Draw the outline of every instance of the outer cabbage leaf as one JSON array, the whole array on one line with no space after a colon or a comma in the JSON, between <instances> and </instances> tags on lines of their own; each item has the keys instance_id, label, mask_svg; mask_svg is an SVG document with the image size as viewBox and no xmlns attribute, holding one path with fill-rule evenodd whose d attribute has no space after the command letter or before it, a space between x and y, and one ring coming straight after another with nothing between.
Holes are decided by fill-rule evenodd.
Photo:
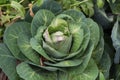
<instances>
[{"instance_id":1,"label":"outer cabbage leaf","mask_svg":"<svg viewBox=\"0 0 120 80\"><path fill-rule=\"evenodd\" d=\"M56 67L48 66L44 66L38 65L34 63L26 61L26 63L27 63L33 66L34 65L36 67L49 71L54 71L52 72L57 71L59 71L57 70L65 72L67 70Z\"/></svg>"},{"instance_id":2,"label":"outer cabbage leaf","mask_svg":"<svg viewBox=\"0 0 120 80\"><path fill-rule=\"evenodd\" d=\"M30 11L28 11L27 13L26 11L25 19L23 19L27 22L31 23L33 18L30 14ZM35 15L36 13L39 9L39 7L35 6L33 6L32 10Z\"/></svg>"},{"instance_id":3,"label":"outer cabbage leaf","mask_svg":"<svg viewBox=\"0 0 120 80\"><path fill-rule=\"evenodd\" d=\"M80 57L80 56L79 55L75 57L78 58L79 59L79 58L83 60L82 64L78 67L76 65L76 70L79 69L81 70L78 72L82 73L84 71L88 64L90 59L91 59L92 52L94 48L94 43L93 45L92 41L90 41L86 50L84 53L84 55ZM78 57L78 56L79 56L79 57Z\"/></svg>"},{"instance_id":4,"label":"outer cabbage leaf","mask_svg":"<svg viewBox=\"0 0 120 80\"><path fill-rule=\"evenodd\" d=\"M94 44L95 49L100 39L100 30L98 24L93 21L93 20L89 18L85 19L88 20L86 22L90 30L90 38L94 43Z\"/></svg>"},{"instance_id":5,"label":"outer cabbage leaf","mask_svg":"<svg viewBox=\"0 0 120 80\"><path fill-rule=\"evenodd\" d=\"M109 52L105 49L99 64L98 63L100 71L102 72L106 80L109 79L109 75L111 66L111 60L109 54Z\"/></svg>"},{"instance_id":6,"label":"outer cabbage leaf","mask_svg":"<svg viewBox=\"0 0 120 80\"><path fill-rule=\"evenodd\" d=\"M16 69L17 61L12 55L8 49L5 44L1 43L0 46L0 67L7 76L8 76L9 80L19 80L19 76L17 74Z\"/></svg>"},{"instance_id":7,"label":"outer cabbage leaf","mask_svg":"<svg viewBox=\"0 0 120 80\"><path fill-rule=\"evenodd\" d=\"M62 11L62 9L61 5L56 2L53 0L43 0L43 2L41 6L33 6L33 8L32 9L34 14L36 14L37 11L41 9L44 9L52 11L54 14L57 14ZM25 21L30 22L31 24L33 17L30 16L30 11L28 11L25 17Z\"/></svg>"},{"instance_id":8,"label":"outer cabbage leaf","mask_svg":"<svg viewBox=\"0 0 120 80\"><path fill-rule=\"evenodd\" d=\"M45 64L50 66L57 67L72 67L80 65L83 61L84 60L79 59L81 60L77 59L72 59L70 60L66 60L59 62L55 64L53 64L48 62L44 62Z\"/></svg>"},{"instance_id":9,"label":"outer cabbage leaf","mask_svg":"<svg viewBox=\"0 0 120 80\"><path fill-rule=\"evenodd\" d=\"M85 19L85 17L83 13L79 11L73 10L74 9L70 10L67 10L62 13L65 14L66 14L72 17L76 23L82 22L83 19Z\"/></svg>"},{"instance_id":10,"label":"outer cabbage leaf","mask_svg":"<svg viewBox=\"0 0 120 80\"><path fill-rule=\"evenodd\" d=\"M20 76L22 78L25 80L56 80L57 78L57 73L55 72L51 72L43 70L40 68L33 68L29 65L26 63L24 62L20 64L17 66L17 72ZM24 70L23 71L23 69L24 69Z\"/></svg>"},{"instance_id":11,"label":"outer cabbage leaf","mask_svg":"<svg viewBox=\"0 0 120 80\"><path fill-rule=\"evenodd\" d=\"M30 42L31 34L26 32L23 33L23 32L19 34L19 37L17 41L18 45L19 48L24 55L30 60L37 64L40 64L40 58L39 54L36 53L32 48L30 44Z\"/></svg>"},{"instance_id":12,"label":"outer cabbage leaf","mask_svg":"<svg viewBox=\"0 0 120 80\"><path fill-rule=\"evenodd\" d=\"M61 12L62 10L62 6L60 4L53 0L44 0L44 2L40 7L40 9L46 9L52 11L55 15Z\"/></svg>"},{"instance_id":13,"label":"outer cabbage leaf","mask_svg":"<svg viewBox=\"0 0 120 80\"><path fill-rule=\"evenodd\" d=\"M105 10L101 9L103 10L97 8L96 5L94 10L95 12L93 18L97 23L101 25L102 28L106 30L107 29L111 29L113 26L113 16L109 16L109 17L106 15Z\"/></svg>"},{"instance_id":14,"label":"outer cabbage leaf","mask_svg":"<svg viewBox=\"0 0 120 80\"><path fill-rule=\"evenodd\" d=\"M94 60L91 59L86 69L81 73L81 68L79 68L81 66L77 66L79 67L77 68L75 67L70 70L68 68L68 72L59 72L59 80L96 80L96 79L98 75L98 70L97 66L94 61Z\"/></svg>"},{"instance_id":15,"label":"outer cabbage leaf","mask_svg":"<svg viewBox=\"0 0 120 80\"><path fill-rule=\"evenodd\" d=\"M24 55L22 54L21 53L20 49L18 48L17 41L18 37L20 32L24 32L24 31L26 32L30 32L30 24L26 22L17 22L8 27L7 28L5 31L4 36L4 42L10 50L13 55L18 59L25 59Z\"/></svg>"},{"instance_id":16,"label":"outer cabbage leaf","mask_svg":"<svg viewBox=\"0 0 120 80\"><path fill-rule=\"evenodd\" d=\"M100 59L101 60L104 50L104 40L102 36L96 48L94 49L93 54L92 56L96 63L99 63Z\"/></svg>"},{"instance_id":17,"label":"outer cabbage leaf","mask_svg":"<svg viewBox=\"0 0 120 80\"><path fill-rule=\"evenodd\" d=\"M104 48L104 44L103 31L101 27L100 28L100 37L99 41L97 45L94 49L92 56L96 63L98 64L102 57L104 50L105 46Z\"/></svg>"},{"instance_id":18,"label":"outer cabbage leaf","mask_svg":"<svg viewBox=\"0 0 120 80\"><path fill-rule=\"evenodd\" d=\"M111 36L113 43L113 45L116 51L114 62L117 63L119 63L120 61L120 27L118 21L116 21L116 24L115 22L114 26L112 30L112 35Z\"/></svg>"}]
</instances>

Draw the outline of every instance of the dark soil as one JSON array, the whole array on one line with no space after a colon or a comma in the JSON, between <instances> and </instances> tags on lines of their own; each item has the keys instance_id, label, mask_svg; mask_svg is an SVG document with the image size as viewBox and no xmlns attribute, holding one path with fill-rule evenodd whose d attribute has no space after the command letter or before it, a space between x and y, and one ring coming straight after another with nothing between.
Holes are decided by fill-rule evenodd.
<instances>
[{"instance_id":1,"label":"dark soil","mask_svg":"<svg viewBox=\"0 0 120 80\"><path fill-rule=\"evenodd\" d=\"M0 80L8 80L7 76L5 75L1 69L0 70Z\"/></svg>"}]
</instances>

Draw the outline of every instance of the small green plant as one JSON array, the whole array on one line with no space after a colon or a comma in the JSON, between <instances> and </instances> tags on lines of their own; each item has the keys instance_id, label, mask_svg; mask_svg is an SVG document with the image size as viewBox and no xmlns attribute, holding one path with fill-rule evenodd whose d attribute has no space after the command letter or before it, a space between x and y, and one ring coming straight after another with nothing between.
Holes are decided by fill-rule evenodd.
<instances>
[{"instance_id":1,"label":"small green plant","mask_svg":"<svg viewBox=\"0 0 120 80\"><path fill-rule=\"evenodd\" d=\"M21 3L23 2L19 0L18 1L16 0L12 1L14 0L1 0L0 3L0 40L3 40L1 38L3 37L3 33L5 29L5 27L6 27L17 21L17 20L24 19L25 12L25 8L24 7Z\"/></svg>"},{"instance_id":2,"label":"small green plant","mask_svg":"<svg viewBox=\"0 0 120 80\"><path fill-rule=\"evenodd\" d=\"M43 0L33 0L35 1L31 0L1 0L0 3L0 40L3 40L1 38L3 37L3 33L5 29L5 28L9 26L17 21L22 20L25 18L25 17L26 12L29 8L32 14L32 7L33 5L40 6L43 2ZM30 5L32 6L29 6Z\"/></svg>"}]
</instances>

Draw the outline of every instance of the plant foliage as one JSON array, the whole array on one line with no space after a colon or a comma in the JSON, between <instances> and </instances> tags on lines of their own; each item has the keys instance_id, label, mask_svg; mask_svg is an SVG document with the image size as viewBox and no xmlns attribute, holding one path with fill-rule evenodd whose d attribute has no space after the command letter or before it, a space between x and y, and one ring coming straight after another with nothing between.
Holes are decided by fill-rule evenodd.
<instances>
[{"instance_id":1,"label":"plant foliage","mask_svg":"<svg viewBox=\"0 0 120 80\"><path fill-rule=\"evenodd\" d=\"M20 16L21 16L21 20L13 23L6 28L3 35L3 30L5 29L0 29L0 37L3 36L3 42L0 43L0 66L6 75L8 76L9 80L111 80L109 79L119 80L120 76L120 67L119 63L120 59L120 44L119 46L120 40L120 25L119 8L118 10L119 4L119 0L36 0L35 2L31 0L33 4L25 16L25 10L23 6L15 1L11 1L10 5L16 10L18 11ZM0 4L3 4L9 1L5 0L1 1ZM6 19L1 17L1 20Z\"/></svg>"}]
</instances>

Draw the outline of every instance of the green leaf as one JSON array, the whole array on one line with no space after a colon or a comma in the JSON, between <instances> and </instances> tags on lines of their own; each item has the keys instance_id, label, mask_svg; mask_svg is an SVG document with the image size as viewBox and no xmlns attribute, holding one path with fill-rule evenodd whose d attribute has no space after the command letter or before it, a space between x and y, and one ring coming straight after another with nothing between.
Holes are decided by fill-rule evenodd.
<instances>
[{"instance_id":1,"label":"green leaf","mask_svg":"<svg viewBox=\"0 0 120 80\"><path fill-rule=\"evenodd\" d=\"M83 13L79 11L75 10L67 10L65 11L61 14L66 14L72 17L76 23L82 22L82 21L85 17Z\"/></svg>"},{"instance_id":2,"label":"green leaf","mask_svg":"<svg viewBox=\"0 0 120 80\"><path fill-rule=\"evenodd\" d=\"M35 5L40 6L42 5L44 0L37 0L35 3Z\"/></svg>"},{"instance_id":3,"label":"green leaf","mask_svg":"<svg viewBox=\"0 0 120 80\"><path fill-rule=\"evenodd\" d=\"M42 9L38 11L35 15L33 19L31 24L31 28L32 36L34 36L36 34L37 30L40 26L49 26L51 22L55 16L54 15L51 11L46 10L42 10Z\"/></svg>"},{"instance_id":4,"label":"green leaf","mask_svg":"<svg viewBox=\"0 0 120 80\"><path fill-rule=\"evenodd\" d=\"M67 35L69 34L68 25L67 21L63 19L59 18L57 18L53 19L53 20L48 28L49 33L51 34L56 32L59 31ZM57 15L57 17L58 17L58 16Z\"/></svg>"},{"instance_id":5,"label":"green leaf","mask_svg":"<svg viewBox=\"0 0 120 80\"><path fill-rule=\"evenodd\" d=\"M31 38L30 41L31 47L42 56L48 60L52 61L53 62L54 62L46 53L42 47L36 40L37 39Z\"/></svg>"},{"instance_id":6,"label":"green leaf","mask_svg":"<svg viewBox=\"0 0 120 80\"><path fill-rule=\"evenodd\" d=\"M21 59L25 59L24 55L22 54L21 53L20 49L18 47L17 41L19 33L22 32L26 31L24 32L30 32L30 24L26 22L17 22L13 24L6 28L8 29L5 30L4 37L4 42L10 50L11 52L16 58Z\"/></svg>"},{"instance_id":7,"label":"green leaf","mask_svg":"<svg viewBox=\"0 0 120 80\"><path fill-rule=\"evenodd\" d=\"M106 48L105 50L99 64L98 63L100 71L103 73L106 80L109 79L109 75L111 66L111 61L108 51L106 51Z\"/></svg>"},{"instance_id":8,"label":"green leaf","mask_svg":"<svg viewBox=\"0 0 120 80\"><path fill-rule=\"evenodd\" d=\"M110 3L111 1L113 3L117 0L108 0L106 1Z\"/></svg>"},{"instance_id":9,"label":"green leaf","mask_svg":"<svg viewBox=\"0 0 120 80\"><path fill-rule=\"evenodd\" d=\"M52 58L55 59L53 60L60 61L72 58L82 53L82 49L81 47L78 51L71 53L69 53L66 57L59 59Z\"/></svg>"},{"instance_id":10,"label":"green leaf","mask_svg":"<svg viewBox=\"0 0 120 80\"><path fill-rule=\"evenodd\" d=\"M25 8L19 3L15 1L11 1L11 7L12 7L17 10L15 11L18 11L18 14L16 14L22 18L24 18L25 12Z\"/></svg>"},{"instance_id":11,"label":"green leaf","mask_svg":"<svg viewBox=\"0 0 120 80\"><path fill-rule=\"evenodd\" d=\"M40 64L40 60L39 62L40 58L39 55L33 50L30 44L30 42L31 34L26 32L23 33L23 32L19 34L19 37L17 41L18 45L18 46L23 54L30 60L37 64Z\"/></svg>"},{"instance_id":12,"label":"green leaf","mask_svg":"<svg viewBox=\"0 0 120 80\"><path fill-rule=\"evenodd\" d=\"M80 11L82 11L87 15L90 17L94 15L94 11L93 6L94 8L93 0L86 0L86 2L84 2L84 3L79 5L82 10Z\"/></svg>"},{"instance_id":13,"label":"green leaf","mask_svg":"<svg viewBox=\"0 0 120 80\"><path fill-rule=\"evenodd\" d=\"M27 22L31 23L33 19L34 18L30 15L30 11L27 11L25 15L24 21L25 20ZM36 6L33 6L32 10L35 15L36 13L40 8Z\"/></svg>"},{"instance_id":14,"label":"green leaf","mask_svg":"<svg viewBox=\"0 0 120 80\"><path fill-rule=\"evenodd\" d=\"M78 1L76 0L68 0L70 1L66 0L55 0L57 1L61 4L64 10L69 9L71 9L72 5L76 4Z\"/></svg>"},{"instance_id":15,"label":"green leaf","mask_svg":"<svg viewBox=\"0 0 120 80\"><path fill-rule=\"evenodd\" d=\"M94 50L92 54L92 56L96 63L99 63L100 59L101 60L104 50L104 40L102 36L98 44Z\"/></svg>"},{"instance_id":16,"label":"green leaf","mask_svg":"<svg viewBox=\"0 0 120 80\"><path fill-rule=\"evenodd\" d=\"M100 39L100 32L98 24L93 21L93 20L89 18L85 20L87 21L86 22L90 30L90 38L94 43L94 44L95 49Z\"/></svg>"},{"instance_id":17,"label":"green leaf","mask_svg":"<svg viewBox=\"0 0 120 80\"><path fill-rule=\"evenodd\" d=\"M96 12L94 13L93 17L94 21L96 21L98 24L100 24L103 29L111 29L113 27L113 24L112 21L113 21L113 16L110 16L109 17L106 15L106 12L103 9L102 10L96 7L95 7L94 11ZM111 17L111 18L110 18Z\"/></svg>"},{"instance_id":18,"label":"green leaf","mask_svg":"<svg viewBox=\"0 0 120 80\"><path fill-rule=\"evenodd\" d=\"M65 53L60 52L56 50L43 41L43 47L46 52L47 50L47 54L53 57L59 59L57 58L62 58L68 55Z\"/></svg>"},{"instance_id":19,"label":"green leaf","mask_svg":"<svg viewBox=\"0 0 120 80\"><path fill-rule=\"evenodd\" d=\"M25 62L31 65L35 65L34 66L48 71L54 71L52 72L60 70L61 71L65 72L66 71L57 67L47 66L43 66L35 64L36 63L28 62L27 61Z\"/></svg>"},{"instance_id":20,"label":"green leaf","mask_svg":"<svg viewBox=\"0 0 120 80\"><path fill-rule=\"evenodd\" d=\"M19 64L17 67L17 72L21 78L23 78L25 80L56 80L57 78L57 76L56 72L51 72L43 70L39 68L35 68L37 69L31 67L31 66L23 62L24 63ZM24 69L24 70L23 71L23 69Z\"/></svg>"},{"instance_id":21,"label":"green leaf","mask_svg":"<svg viewBox=\"0 0 120 80\"><path fill-rule=\"evenodd\" d=\"M98 8L103 8L104 4L105 4L104 0L97 0L97 4Z\"/></svg>"},{"instance_id":22,"label":"green leaf","mask_svg":"<svg viewBox=\"0 0 120 80\"><path fill-rule=\"evenodd\" d=\"M81 47L78 51L71 53L69 53L67 57L63 58L65 59L68 59L76 56L82 53L82 49Z\"/></svg>"},{"instance_id":23,"label":"green leaf","mask_svg":"<svg viewBox=\"0 0 120 80\"><path fill-rule=\"evenodd\" d=\"M74 18L73 20L72 16L62 13L56 16L56 18L60 19L58 18L66 20L68 20L66 19L74 21Z\"/></svg>"},{"instance_id":24,"label":"green leaf","mask_svg":"<svg viewBox=\"0 0 120 80\"><path fill-rule=\"evenodd\" d=\"M16 71L16 67L17 63L16 65L17 61L12 55L8 49L5 44L1 43L0 44L0 67L7 76L8 76L9 80L19 80L19 76L18 76Z\"/></svg>"},{"instance_id":25,"label":"green leaf","mask_svg":"<svg viewBox=\"0 0 120 80\"><path fill-rule=\"evenodd\" d=\"M89 43L90 39L90 29L88 28L88 24L87 26L85 22L82 22L81 25L82 25L81 28L83 29L84 35L83 41L81 45L81 47L83 50L84 51L85 51Z\"/></svg>"},{"instance_id":26,"label":"green leaf","mask_svg":"<svg viewBox=\"0 0 120 80\"><path fill-rule=\"evenodd\" d=\"M72 67L80 65L83 61L84 60L79 59L81 60L77 59L70 59L72 60L67 60L55 63L43 62L47 65L57 67L64 67L64 68L68 67Z\"/></svg>"},{"instance_id":27,"label":"green leaf","mask_svg":"<svg viewBox=\"0 0 120 80\"><path fill-rule=\"evenodd\" d=\"M59 78L58 76L59 80L96 80L96 79L98 75L98 70L97 66L93 60L90 60L89 64L88 64L86 69L81 73L81 68L77 68L76 70L75 66L73 69L72 67L70 71L68 68L68 72L64 73L63 72L59 72ZM80 66L79 65L79 67L80 67Z\"/></svg>"},{"instance_id":28,"label":"green leaf","mask_svg":"<svg viewBox=\"0 0 120 80\"><path fill-rule=\"evenodd\" d=\"M7 1L8 0L0 0L0 4L5 4Z\"/></svg>"},{"instance_id":29,"label":"green leaf","mask_svg":"<svg viewBox=\"0 0 120 80\"><path fill-rule=\"evenodd\" d=\"M38 42L41 44L42 44L42 41L44 34L43 34L47 26L40 26L37 31L35 36L34 37L37 41Z\"/></svg>"},{"instance_id":30,"label":"green leaf","mask_svg":"<svg viewBox=\"0 0 120 80\"><path fill-rule=\"evenodd\" d=\"M105 78L102 72L100 72L99 75L99 80L105 80Z\"/></svg>"},{"instance_id":31,"label":"green leaf","mask_svg":"<svg viewBox=\"0 0 120 80\"><path fill-rule=\"evenodd\" d=\"M61 12L62 10L62 8L60 4L53 0L43 0L43 2L41 6L40 7L36 6L33 6L33 10L32 8L34 14L36 14L36 11L37 13L40 9L44 9L52 11L54 14L57 14ZM30 16L30 11L28 11L25 17L25 20L31 23L33 18Z\"/></svg>"},{"instance_id":32,"label":"green leaf","mask_svg":"<svg viewBox=\"0 0 120 80\"><path fill-rule=\"evenodd\" d=\"M86 24L82 22L82 23L78 23L81 24L81 32L84 32L76 36L76 40L78 36L80 39L82 39L82 37L80 38L79 35L83 34L83 40L82 41L80 40L81 42L79 42L79 40L77 42L80 43L81 45L78 47L78 44L75 45L78 47L78 51L75 53L73 52L74 54L73 54L74 56L79 53L78 52L80 52L79 55L76 56L79 57L82 56L84 54L84 52L86 49L89 43L90 40L90 31ZM82 49L82 52L81 52ZM72 53L71 53L72 56ZM78 30L76 29L76 30ZM83 34L84 33L84 34ZM73 39L74 40L74 39Z\"/></svg>"},{"instance_id":33,"label":"green leaf","mask_svg":"<svg viewBox=\"0 0 120 80\"><path fill-rule=\"evenodd\" d=\"M1 23L4 24L9 21L10 21L11 18L15 18L13 16L7 15L1 15L0 20L1 18Z\"/></svg>"},{"instance_id":34,"label":"green leaf","mask_svg":"<svg viewBox=\"0 0 120 80\"><path fill-rule=\"evenodd\" d=\"M115 69L116 68L115 80L119 80L120 78L120 65L116 65Z\"/></svg>"},{"instance_id":35,"label":"green leaf","mask_svg":"<svg viewBox=\"0 0 120 80\"><path fill-rule=\"evenodd\" d=\"M67 37L65 40L64 40L60 42L54 44L55 46L54 47L57 51L67 54L69 54L69 51L71 47L72 41L72 36Z\"/></svg>"},{"instance_id":36,"label":"green leaf","mask_svg":"<svg viewBox=\"0 0 120 80\"><path fill-rule=\"evenodd\" d=\"M41 6L40 9L46 9L51 11L55 14L57 14L61 12L62 10L62 6L57 2L53 0L44 0L44 2Z\"/></svg>"},{"instance_id":37,"label":"green leaf","mask_svg":"<svg viewBox=\"0 0 120 80\"><path fill-rule=\"evenodd\" d=\"M77 24L77 23L72 22L70 23L69 24L69 28L73 38L72 41L73 39L71 50L71 52L75 52L83 45L81 45L83 41L84 37L84 32L82 28L81 29L81 24Z\"/></svg>"},{"instance_id":38,"label":"green leaf","mask_svg":"<svg viewBox=\"0 0 120 80\"><path fill-rule=\"evenodd\" d=\"M119 10L120 5L120 1L118 0L112 0L112 2L111 0L109 4L112 11L112 13L117 14L119 14L120 12L120 8Z\"/></svg>"},{"instance_id":39,"label":"green leaf","mask_svg":"<svg viewBox=\"0 0 120 80\"><path fill-rule=\"evenodd\" d=\"M120 61L120 27L118 21L119 20L117 20L114 25L113 29L112 30L111 38L112 38L113 45L116 51L114 62L117 63L119 63Z\"/></svg>"},{"instance_id":40,"label":"green leaf","mask_svg":"<svg viewBox=\"0 0 120 80\"><path fill-rule=\"evenodd\" d=\"M82 73L84 71L88 64L90 59L91 59L91 56L94 48L94 44L90 41L86 49L86 51L83 51L81 56L81 53L75 57L77 58L81 58L83 60L82 64L78 67L75 67L77 71L78 68L81 70L78 72Z\"/></svg>"}]
</instances>

